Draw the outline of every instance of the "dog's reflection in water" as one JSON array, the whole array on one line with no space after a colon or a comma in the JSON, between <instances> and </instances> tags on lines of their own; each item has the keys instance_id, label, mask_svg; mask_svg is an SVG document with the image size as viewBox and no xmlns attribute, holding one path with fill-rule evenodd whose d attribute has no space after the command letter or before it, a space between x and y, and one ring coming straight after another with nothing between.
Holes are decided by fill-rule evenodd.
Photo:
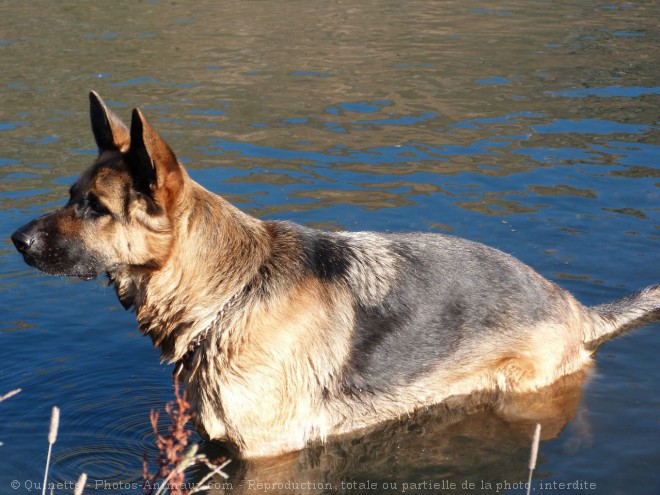
<instances>
[{"instance_id":1,"label":"dog's reflection in water","mask_svg":"<svg viewBox=\"0 0 660 495\"><path fill-rule=\"evenodd\" d=\"M506 483L526 483L528 473L528 461L535 424L542 424L542 440L555 438L576 415L580 402L583 384L590 374L587 370L570 375L535 393L500 397L488 396L457 398L429 409L415 412L411 417L385 424L362 435L330 440L325 445L311 447L284 456L245 460L234 459L227 468L229 480L217 476L212 480L209 495L267 493L278 494L371 493L466 493L472 489L479 493L503 492ZM209 458L232 455L222 443L207 443L202 446ZM588 436L586 427L580 424L576 430L578 436ZM578 413L576 421L582 421Z\"/></svg>"}]
</instances>

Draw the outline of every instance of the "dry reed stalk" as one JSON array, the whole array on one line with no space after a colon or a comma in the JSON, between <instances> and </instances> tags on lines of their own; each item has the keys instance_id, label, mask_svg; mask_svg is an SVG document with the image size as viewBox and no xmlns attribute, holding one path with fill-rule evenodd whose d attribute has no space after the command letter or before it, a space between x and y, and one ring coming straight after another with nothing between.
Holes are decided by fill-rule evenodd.
<instances>
[{"instance_id":1,"label":"dry reed stalk","mask_svg":"<svg viewBox=\"0 0 660 495\"><path fill-rule=\"evenodd\" d=\"M158 423L159 415L158 411L152 410L150 416L152 426L156 439L156 444L160 452L156 459L157 471L153 474L149 473L148 459L145 453L143 467L143 476L144 482L142 488L143 495L162 495L166 493L173 495L188 495L201 491L199 487L191 491L185 490L185 470L191 466L203 464L213 471L198 485L205 484L212 475L217 474L225 478L229 476L220 469L229 463L229 460L219 467L208 460L204 454L198 454L198 444L188 446L189 438L192 433L186 426L193 416L190 405L187 400L185 392L181 392L178 380L176 377L174 382L175 400L166 404L166 411L172 422L165 434L158 434Z\"/></svg>"},{"instance_id":2,"label":"dry reed stalk","mask_svg":"<svg viewBox=\"0 0 660 495\"><path fill-rule=\"evenodd\" d=\"M175 400L170 402L166 406L166 411L173 423L168 429L168 433L160 435L157 428L159 415L157 411L151 411L151 422L160 454L156 460L158 471L151 476L148 472L148 463L145 455L143 474L144 479L143 494L148 495L153 494L158 480L163 480L161 486L156 492L160 494L165 488L173 495L182 495L186 492L182 488L185 482L185 476L184 469L192 465L189 454L186 450L192 432L184 427L192 418L192 413L185 392L181 393L178 378L174 380Z\"/></svg>"},{"instance_id":3,"label":"dry reed stalk","mask_svg":"<svg viewBox=\"0 0 660 495\"><path fill-rule=\"evenodd\" d=\"M11 391L1 396L0 397L0 402L1 402L21 392L23 390L19 388Z\"/></svg>"},{"instance_id":4,"label":"dry reed stalk","mask_svg":"<svg viewBox=\"0 0 660 495\"><path fill-rule=\"evenodd\" d=\"M74 495L82 495L84 489L86 484L87 478L87 477L86 473L82 473L76 483L74 491Z\"/></svg>"},{"instance_id":5,"label":"dry reed stalk","mask_svg":"<svg viewBox=\"0 0 660 495\"><path fill-rule=\"evenodd\" d=\"M42 490L42 495L46 495L46 490L50 461L52 450L52 445L56 442L59 425L59 421L60 411L57 406L53 406L51 416L51 420L48 438L49 445L46 465Z\"/></svg>"},{"instance_id":6,"label":"dry reed stalk","mask_svg":"<svg viewBox=\"0 0 660 495\"><path fill-rule=\"evenodd\" d=\"M190 491L188 495L192 495L199 492L209 490L211 487L206 486L206 482L210 479L217 474L221 476L225 479L229 477L223 470L231 461L231 459L228 459L221 464L216 466L208 464L206 465L213 469L203 478L197 483L197 487Z\"/></svg>"},{"instance_id":7,"label":"dry reed stalk","mask_svg":"<svg viewBox=\"0 0 660 495\"><path fill-rule=\"evenodd\" d=\"M533 438L532 447L529 461L528 465L529 469L529 474L527 488L527 495L531 495L531 489L533 473L536 467L540 440L541 426L537 422Z\"/></svg>"}]
</instances>

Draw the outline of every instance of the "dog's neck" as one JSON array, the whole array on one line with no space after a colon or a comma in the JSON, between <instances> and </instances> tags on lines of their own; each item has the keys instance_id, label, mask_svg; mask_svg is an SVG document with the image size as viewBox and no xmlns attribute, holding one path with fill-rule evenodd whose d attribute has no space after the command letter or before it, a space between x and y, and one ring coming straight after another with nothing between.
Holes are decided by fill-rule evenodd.
<instances>
[{"instance_id":1,"label":"dog's neck","mask_svg":"<svg viewBox=\"0 0 660 495\"><path fill-rule=\"evenodd\" d=\"M177 379L184 369L189 371L193 368L195 359L197 353L205 342L210 332L222 332L225 321L225 313L230 310L232 305L241 297L243 291L236 293L227 300L221 307L212 322L189 343L186 353L176 362L173 372L173 377Z\"/></svg>"},{"instance_id":2,"label":"dog's neck","mask_svg":"<svg viewBox=\"0 0 660 495\"><path fill-rule=\"evenodd\" d=\"M242 212L218 196L196 185L191 188L189 201L196 205L195 211L178 216L172 235L172 243L168 259L156 262L154 267L130 267L108 274L124 307L133 307L136 311L140 330L151 337L155 345L161 349L163 358L172 361L180 361L199 336L207 331L230 300L246 288L269 253L268 233L260 221ZM212 300L218 305L208 305Z\"/></svg>"}]
</instances>

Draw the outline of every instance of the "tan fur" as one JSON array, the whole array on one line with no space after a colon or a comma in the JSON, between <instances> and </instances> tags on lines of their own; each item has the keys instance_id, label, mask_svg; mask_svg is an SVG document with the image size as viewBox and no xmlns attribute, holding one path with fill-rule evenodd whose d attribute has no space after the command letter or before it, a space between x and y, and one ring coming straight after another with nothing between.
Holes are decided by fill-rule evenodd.
<instances>
[{"instance_id":1,"label":"tan fur","mask_svg":"<svg viewBox=\"0 0 660 495\"><path fill-rule=\"evenodd\" d=\"M206 352L209 359L213 359L208 350L218 344L219 350L212 366L198 368L183 378L193 391L193 397L200 402L199 419L211 437L218 438L216 422L235 427L232 440L251 455L264 455L276 450L294 450L302 448L308 440L327 434L331 420L323 416L322 405L318 401L318 387L333 387L332 374L338 373L348 351L348 335L340 335L350 327L349 315L339 314L333 309L345 303L343 294L332 294L316 281L308 280L282 296L278 304L261 304L229 322L225 342L210 342ZM236 350L230 351L228 343L239 336L241 341ZM205 400L216 396L222 403ZM218 410L223 411L219 422Z\"/></svg>"}]
</instances>

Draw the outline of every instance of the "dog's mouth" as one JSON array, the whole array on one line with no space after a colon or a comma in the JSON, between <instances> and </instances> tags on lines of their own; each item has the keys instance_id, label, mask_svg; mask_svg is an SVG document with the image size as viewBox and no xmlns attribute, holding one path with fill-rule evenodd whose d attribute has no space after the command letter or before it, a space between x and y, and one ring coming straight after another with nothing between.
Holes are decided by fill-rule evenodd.
<instances>
[{"instance_id":1,"label":"dog's mouth","mask_svg":"<svg viewBox=\"0 0 660 495\"><path fill-rule=\"evenodd\" d=\"M90 281L98 278L99 273L91 269L86 269L83 267L73 267L71 270L61 266L53 265L46 263L38 257L34 256L29 253L22 253L22 256L26 264L35 268L47 274L51 275L69 277L75 277L84 281Z\"/></svg>"}]
</instances>

